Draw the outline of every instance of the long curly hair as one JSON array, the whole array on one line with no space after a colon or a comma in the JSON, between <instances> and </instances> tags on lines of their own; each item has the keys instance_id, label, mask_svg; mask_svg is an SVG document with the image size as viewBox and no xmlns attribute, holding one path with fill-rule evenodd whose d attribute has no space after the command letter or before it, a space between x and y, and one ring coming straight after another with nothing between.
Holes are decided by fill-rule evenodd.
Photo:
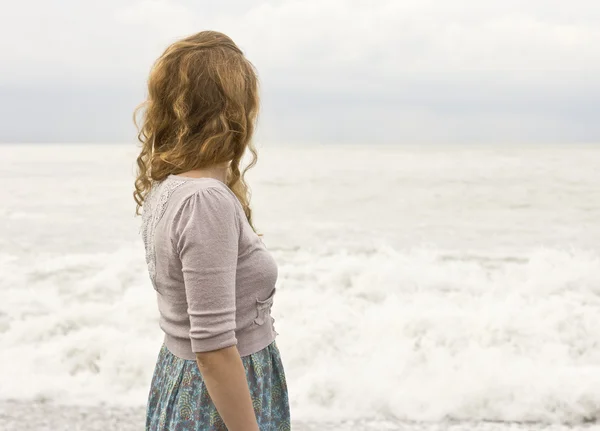
<instances>
[{"instance_id":1,"label":"long curly hair","mask_svg":"<svg viewBox=\"0 0 600 431\"><path fill-rule=\"evenodd\" d=\"M203 31L180 40L169 46L153 65L148 81L148 98L134 111L134 122L138 129L138 139L141 143L141 150L137 159L137 174L133 196L137 204L135 214L140 216L140 209L154 182L163 180L170 174L176 175L187 171L230 162L227 174L227 185L238 198L253 229L250 201L250 190L244 179L245 172L256 164L257 152L251 140L258 115L259 104L258 79L255 68L233 41L227 35L214 31ZM247 148L251 154L251 162L240 173L240 162ZM143 118L141 124L137 121L138 114L143 111Z\"/></svg>"}]
</instances>

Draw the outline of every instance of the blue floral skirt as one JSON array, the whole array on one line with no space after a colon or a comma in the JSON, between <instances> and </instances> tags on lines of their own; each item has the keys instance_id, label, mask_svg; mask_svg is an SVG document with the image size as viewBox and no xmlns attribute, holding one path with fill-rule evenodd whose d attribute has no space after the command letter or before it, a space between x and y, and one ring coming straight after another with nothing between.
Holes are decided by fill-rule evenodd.
<instances>
[{"instance_id":1,"label":"blue floral skirt","mask_svg":"<svg viewBox=\"0 0 600 431\"><path fill-rule=\"evenodd\" d=\"M146 412L146 431L227 431L227 428L213 404L195 360L189 360L177 357L163 344L160 350L151 383ZM291 430L288 394L284 371L279 351L275 342L258 352L241 358L243 363L260 431L287 431Z\"/></svg>"}]
</instances>

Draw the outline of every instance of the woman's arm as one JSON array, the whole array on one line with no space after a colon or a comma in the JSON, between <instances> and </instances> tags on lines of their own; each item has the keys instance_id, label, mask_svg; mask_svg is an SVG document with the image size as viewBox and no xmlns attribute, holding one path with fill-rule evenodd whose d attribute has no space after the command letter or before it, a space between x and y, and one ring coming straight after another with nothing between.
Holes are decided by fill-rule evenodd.
<instances>
[{"instance_id":1,"label":"woman's arm","mask_svg":"<svg viewBox=\"0 0 600 431\"><path fill-rule=\"evenodd\" d=\"M229 431L259 431L253 407L242 361L236 346L226 348L210 352L196 353L197 363L211 398Z\"/></svg>"},{"instance_id":2,"label":"woman's arm","mask_svg":"<svg viewBox=\"0 0 600 431\"><path fill-rule=\"evenodd\" d=\"M243 364L237 348L236 327L236 277L240 228L234 197L221 188L208 187L197 191L185 201L174 219L173 244L176 248L180 258L190 324L189 334L192 348L211 399L229 431L259 431Z\"/></svg>"}]
</instances>

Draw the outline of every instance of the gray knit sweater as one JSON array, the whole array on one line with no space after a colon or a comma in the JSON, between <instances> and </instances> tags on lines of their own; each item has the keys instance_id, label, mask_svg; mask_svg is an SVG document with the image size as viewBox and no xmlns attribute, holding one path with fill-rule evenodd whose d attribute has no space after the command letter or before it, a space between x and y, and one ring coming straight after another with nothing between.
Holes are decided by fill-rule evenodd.
<instances>
[{"instance_id":1,"label":"gray knit sweater","mask_svg":"<svg viewBox=\"0 0 600 431\"><path fill-rule=\"evenodd\" d=\"M225 183L213 178L193 178L171 175L163 181L155 183L144 202L141 231L143 236L150 279L157 293L160 326L165 334L164 342L172 354L185 359L196 359L195 353L215 350L236 345L241 356L249 355L267 346L275 339L274 320L270 315L278 272L276 263L260 238L252 229L237 198Z\"/></svg>"}]
</instances>

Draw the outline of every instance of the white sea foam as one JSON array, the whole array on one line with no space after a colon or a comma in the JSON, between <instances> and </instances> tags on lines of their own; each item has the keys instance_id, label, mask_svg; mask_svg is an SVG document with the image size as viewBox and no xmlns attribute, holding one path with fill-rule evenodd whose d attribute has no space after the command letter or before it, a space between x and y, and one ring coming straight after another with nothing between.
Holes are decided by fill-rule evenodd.
<instances>
[{"instance_id":1,"label":"white sea foam","mask_svg":"<svg viewBox=\"0 0 600 431\"><path fill-rule=\"evenodd\" d=\"M289 149L267 152L266 163L272 171L258 175L255 191L258 220L280 269L274 314L294 412L297 419L326 420L373 417L418 420L460 419L471 420L578 422L600 418L600 251L594 246L600 209L588 152L562 161L554 152L540 150L529 172L516 165L507 171L507 159L495 159L485 152L477 155L471 171L456 173L478 190L472 194L462 184L437 182L414 169L417 153L408 154L406 163L381 172L392 183L411 170L403 189L384 191L376 180L366 181L358 159L364 159L364 149L346 149L344 169L356 169L360 175L341 176L338 167L314 194L302 180L311 177L299 166L283 177L280 164L292 154L321 161L323 173L332 148ZM161 339L154 293L148 279L141 242L131 212L130 193L114 194L130 186L130 177L105 175L127 166L131 150L97 146L86 151L117 153L121 164L87 176L81 185L65 183L89 156L85 151L65 161L66 171L42 173L48 181L25 179L18 198L4 189L0 195L8 204L2 214L0 265L0 344L0 399L52 399L69 404L109 404L144 405ZM524 198L498 179L518 176L529 186L528 208L508 209ZM372 151L370 164L378 163L402 153L403 149ZM540 180L544 160L559 173L546 179L547 188L530 186ZM446 164L439 155L423 152L422 166ZM581 157L577 172L561 165ZM39 149L38 154L58 154L56 147ZM328 189L335 204L323 208ZM377 212L385 207L399 210L394 214ZM20 149L11 149L16 161Z\"/></svg>"},{"instance_id":2,"label":"white sea foam","mask_svg":"<svg viewBox=\"0 0 600 431\"><path fill-rule=\"evenodd\" d=\"M538 250L516 261L455 259L427 249L404 252L384 247L363 252L303 251L274 253L281 265L276 321L296 414L314 419L358 418L373 415L428 420L447 418L505 420L565 420L597 417L600 399L600 283L600 261L596 253L579 251ZM107 254L61 256L24 267L3 258L2 273L9 275L2 285L6 306L2 317L1 398L48 398L69 403L143 404L160 340L153 297L136 245Z\"/></svg>"}]
</instances>

